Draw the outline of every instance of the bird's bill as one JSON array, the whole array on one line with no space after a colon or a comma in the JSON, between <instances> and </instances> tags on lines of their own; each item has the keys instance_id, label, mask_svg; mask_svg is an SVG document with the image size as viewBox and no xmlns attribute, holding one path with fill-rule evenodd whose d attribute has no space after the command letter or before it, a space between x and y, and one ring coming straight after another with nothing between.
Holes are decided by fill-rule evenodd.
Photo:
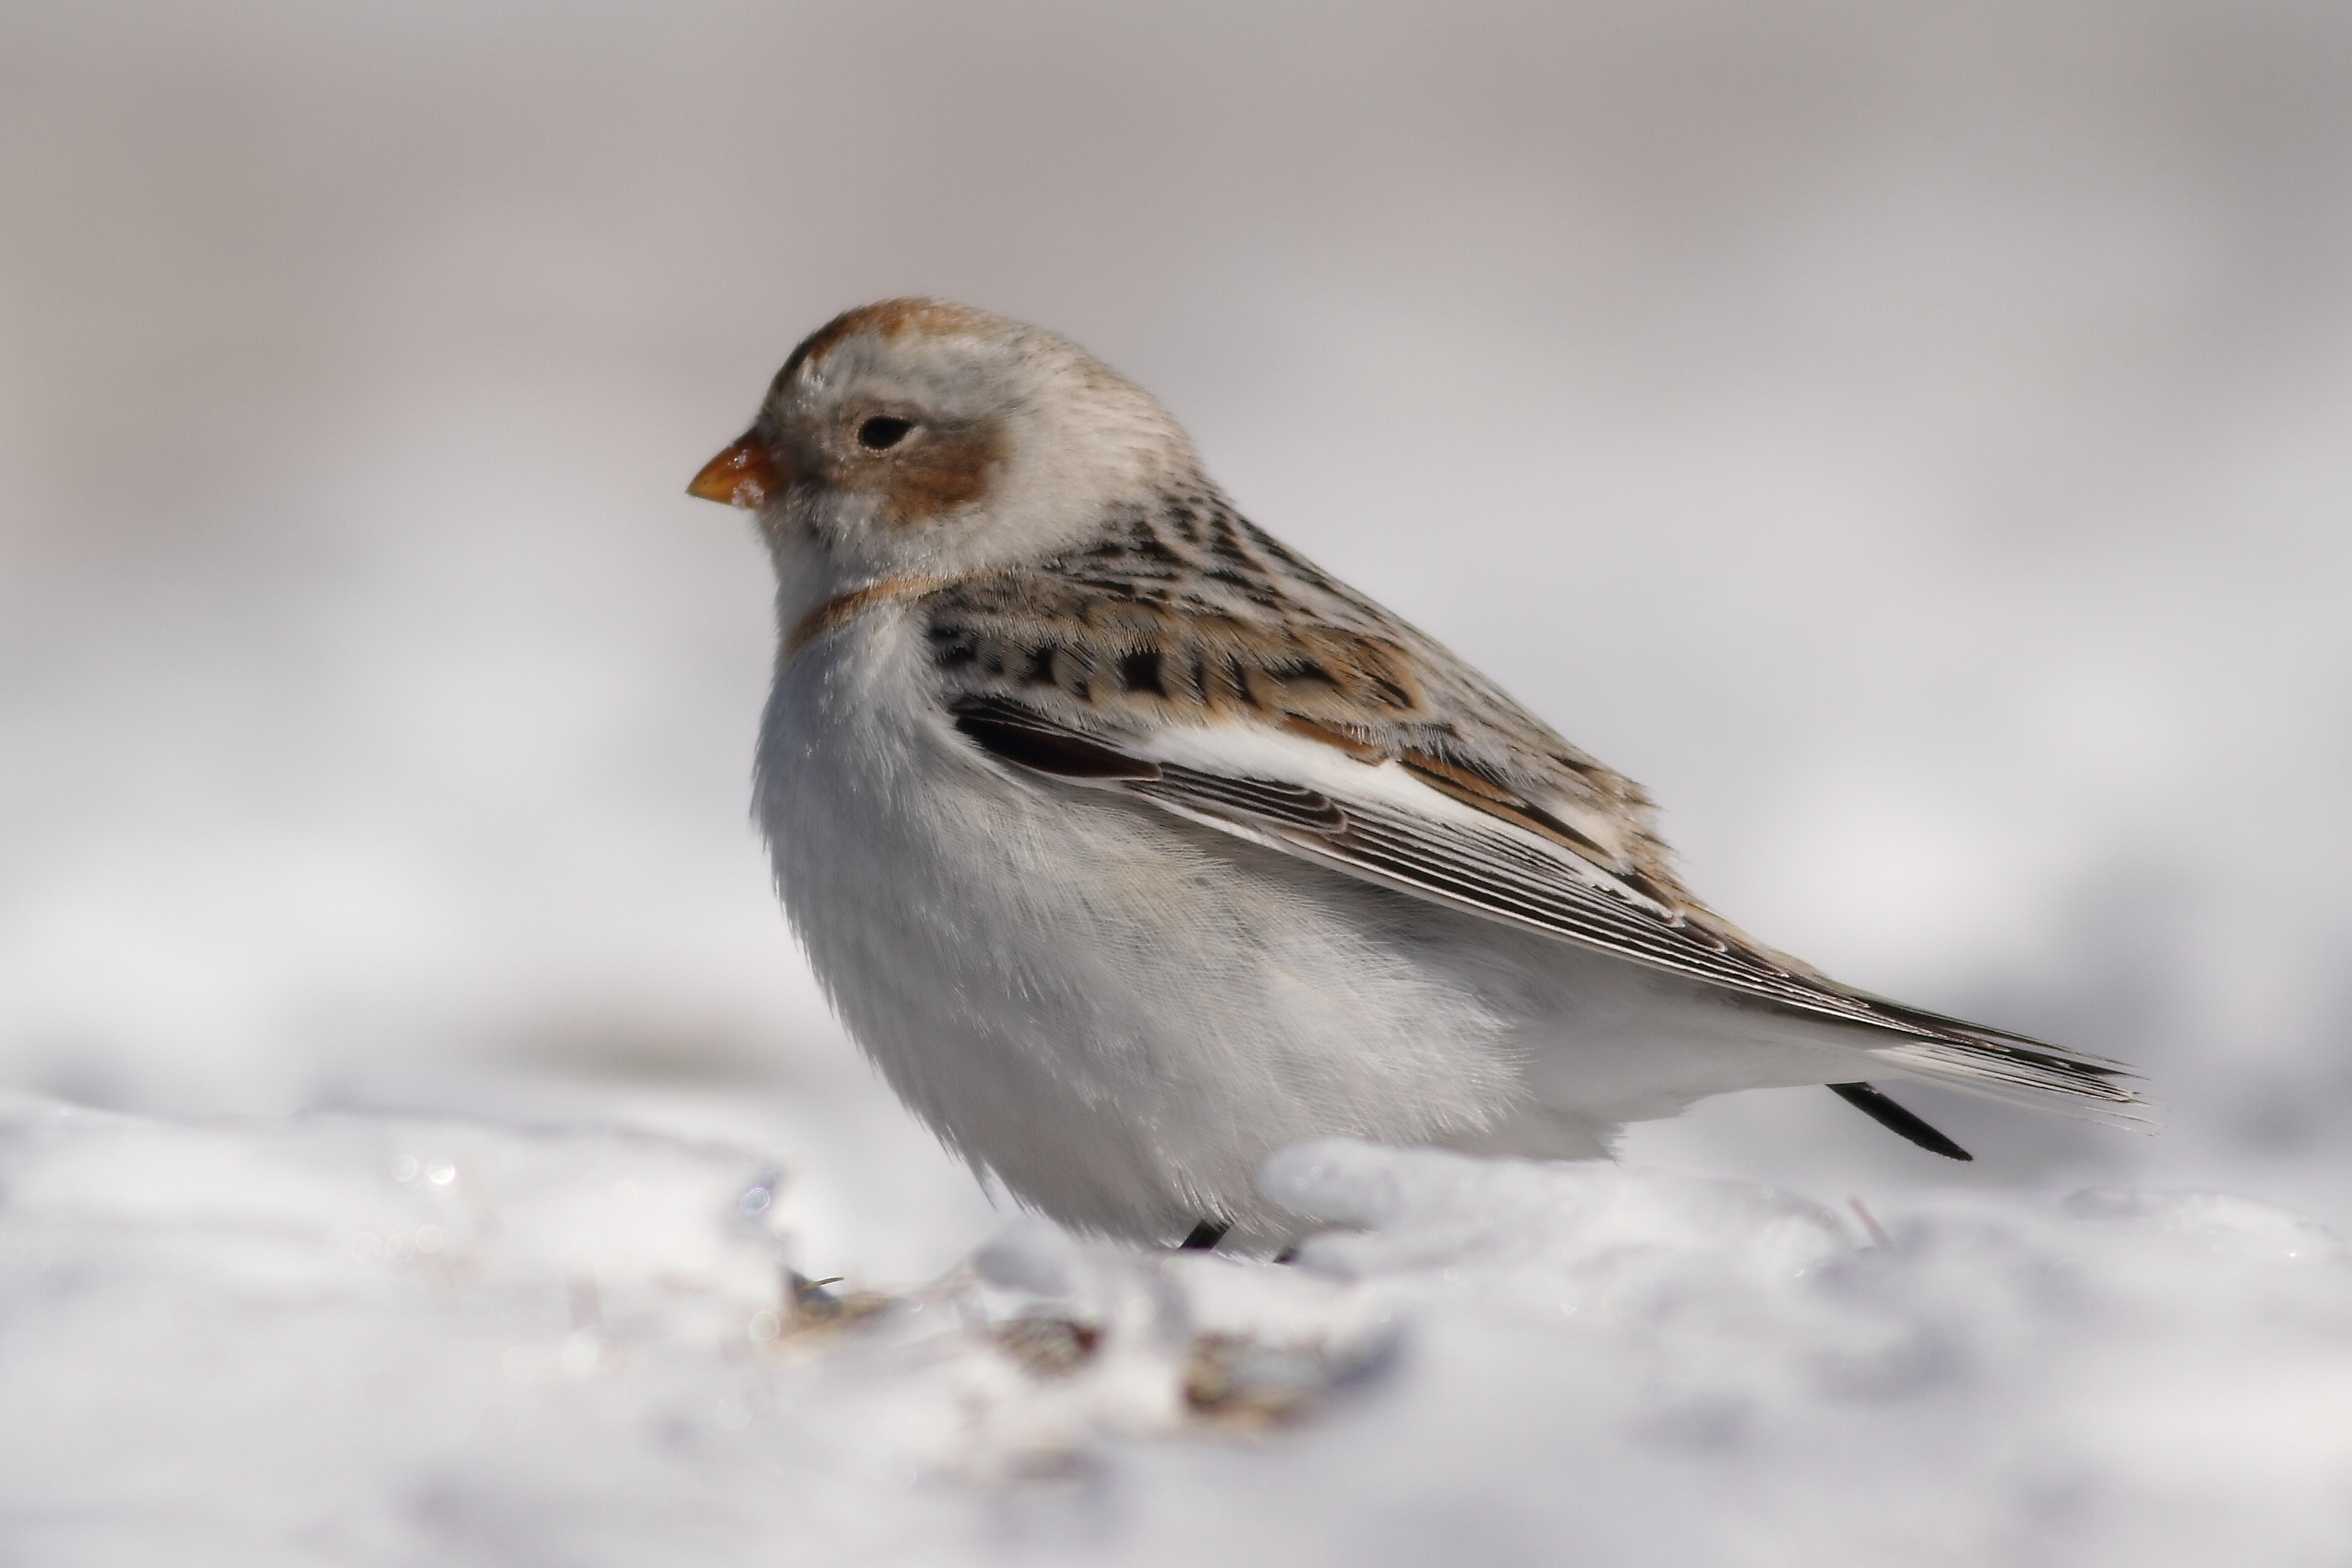
<instances>
[{"instance_id":1,"label":"bird's bill","mask_svg":"<svg viewBox=\"0 0 2352 1568\"><path fill-rule=\"evenodd\" d=\"M711 458L687 486L688 493L700 499L747 509L759 508L783 488L783 478L763 444L749 432Z\"/></svg>"}]
</instances>

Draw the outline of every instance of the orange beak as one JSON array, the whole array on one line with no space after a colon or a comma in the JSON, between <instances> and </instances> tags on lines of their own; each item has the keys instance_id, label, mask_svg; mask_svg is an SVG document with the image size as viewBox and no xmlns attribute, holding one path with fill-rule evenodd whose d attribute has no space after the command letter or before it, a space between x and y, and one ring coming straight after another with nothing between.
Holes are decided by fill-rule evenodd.
<instances>
[{"instance_id":1,"label":"orange beak","mask_svg":"<svg viewBox=\"0 0 2352 1568\"><path fill-rule=\"evenodd\" d=\"M687 487L688 493L698 498L747 509L758 508L782 490L784 477L765 447L752 433L747 433L708 462Z\"/></svg>"}]
</instances>

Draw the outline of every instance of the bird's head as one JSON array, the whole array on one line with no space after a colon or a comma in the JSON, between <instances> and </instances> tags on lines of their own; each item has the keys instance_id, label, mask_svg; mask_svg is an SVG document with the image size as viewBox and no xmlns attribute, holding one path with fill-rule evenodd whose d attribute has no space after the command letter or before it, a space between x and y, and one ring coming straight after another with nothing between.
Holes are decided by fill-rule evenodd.
<instances>
[{"instance_id":1,"label":"bird's head","mask_svg":"<svg viewBox=\"0 0 2352 1568\"><path fill-rule=\"evenodd\" d=\"M778 374L751 427L701 470L688 488L693 495L752 510L787 575L814 567L834 585L914 574L951 575L1046 559L1084 541L1116 506L1197 474L1197 460L1182 431L1151 397L1063 338L963 306L904 298L847 311L800 343Z\"/></svg>"}]
</instances>

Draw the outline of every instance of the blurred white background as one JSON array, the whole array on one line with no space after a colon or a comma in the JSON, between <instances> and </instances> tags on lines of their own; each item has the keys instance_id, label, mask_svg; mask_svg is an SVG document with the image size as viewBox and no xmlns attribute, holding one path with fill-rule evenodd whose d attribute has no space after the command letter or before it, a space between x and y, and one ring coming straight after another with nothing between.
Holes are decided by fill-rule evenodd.
<instances>
[{"instance_id":1,"label":"blurred white background","mask_svg":"<svg viewBox=\"0 0 2352 1568\"><path fill-rule=\"evenodd\" d=\"M1966 1172L1916 1154L1818 1091L1743 1097L1632 1136L1631 1158L1756 1173L1831 1197L1926 1182L2223 1184L2352 1224L2352 10L2315 0L2018 0L1927 8L1839 0L1489 5L47 5L18 0L0 30L0 1081L93 1103L196 1113L353 1105L646 1121L772 1145L800 1173L820 1262L898 1277L938 1266L992 1220L979 1190L901 1115L831 1024L774 909L746 807L750 746L770 654L767 565L740 518L684 497L684 481L741 427L791 344L840 308L900 291L949 295L1064 331L1165 398L1253 518L1473 658L1580 743L1652 786L1697 889L1755 932L1857 984L2140 1063L2169 1125L2157 1140L1910 1091L1981 1157Z\"/></svg>"}]
</instances>

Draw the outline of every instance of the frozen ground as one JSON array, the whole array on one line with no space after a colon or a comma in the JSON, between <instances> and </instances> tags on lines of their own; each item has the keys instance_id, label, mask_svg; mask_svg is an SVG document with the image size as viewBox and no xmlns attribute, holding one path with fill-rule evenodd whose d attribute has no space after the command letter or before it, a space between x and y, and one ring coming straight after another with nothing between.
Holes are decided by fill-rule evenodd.
<instances>
[{"instance_id":1,"label":"frozen ground","mask_svg":"<svg viewBox=\"0 0 2352 1568\"><path fill-rule=\"evenodd\" d=\"M763 1151L587 1128L333 1115L257 1121L147 1120L21 1099L0 1107L0 1501L12 1562L65 1564L1138 1563L1750 1564L2338 1564L2352 1557L2352 1258L2326 1230L2276 1208L2215 1194L2085 1191L2059 1203L1955 1194L1843 1215L1759 1184L1606 1166L1540 1166L1331 1142L1286 1152L1264 1177L1275 1196L1322 1224L1292 1266L1079 1247L1046 1226L1018 1222L940 1278L882 1294L793 1285L793 1194Z\"/></svg>"}]
</instances>

